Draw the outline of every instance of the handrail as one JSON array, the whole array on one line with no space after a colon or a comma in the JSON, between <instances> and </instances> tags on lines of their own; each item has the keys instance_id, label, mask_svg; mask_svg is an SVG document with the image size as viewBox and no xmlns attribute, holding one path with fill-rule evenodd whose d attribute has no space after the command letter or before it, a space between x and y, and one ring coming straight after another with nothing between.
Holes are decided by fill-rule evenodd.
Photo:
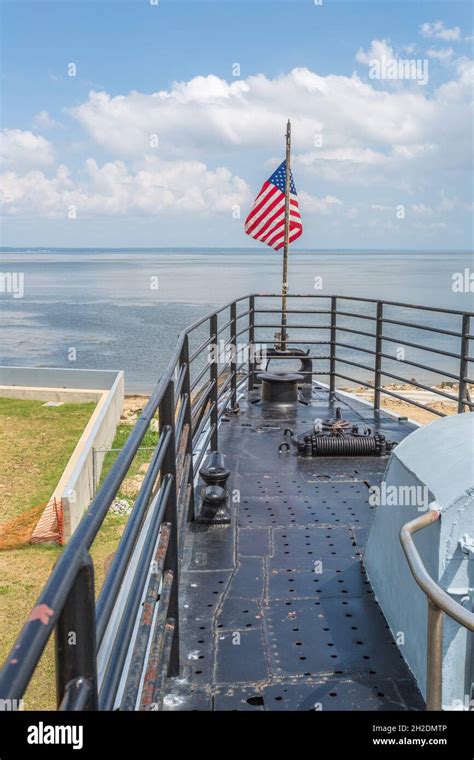
<instances>
[{"instance_id":1,"label":"handrail","mask_svg":"<svg viewBox=\"0 0 474 760\"><path fill-rule=\"evenodd\" d=\"M443 640L443 612L470 631L474 633L474 612L469 611L456 601L443 589L436 582L427 571L413 540L412 535L441 518L441 512L431 508L428 512L402 526L400 533L400 540L411 572L416 582L428 598L427 651L427 709L431 711L437 711L442 709L442 672L443 658L442 654Z\"/></svg>"},{"instance_id":2,"label":"handrail","mask_svg":"<svg viewBox=\"0 0 474 760\"><path fill-rule=\"evenodd\" d=\"M334 297L338 299L377 304L379 299L349 296L340 294L321 294L312 293L308 294L288 294L288 298L325 298L329 299ZM422 305L403 302L383 301L384 305L406 308L411 308L426 311L440 312L455 315L462 315L466 312L439 307L424 306ZM253 298L281 298L281 293L266 294L264 293L253 294ZM474 312L467 312L469 316L474 316Z\"/></svg>"},{"instance_id":3,"label":"handrail","mask_svg":"<svg viewBox=\"0 0 474 760\"><path fill-rule=\"evenodd\" d=\"M194 517L194 477L209 447L217 449L219 423L227 408L238 411L238 395L245 385L252 391L257 369L253 349L243 363L238 362L235 350L228 359L211 359L207 349L224 333L223 343L238 348L237 340L242 336L243 345L251 349L272 342L267 338L257 339L266 326L257 324L255 314L279 314L277 309L259 308L259 299L281 298L281 293L245 295L198 319L180 333L165 370L102 485L59 558L0 673L0 698L22 698L53 630L57 631L57 678L58 704L67 704L69 709L97 709L97 705L112 705L117 691L117 669L123 661L125 646L111 643L107 651L117 654L115 664L107 661L105 685L97 679L97 655L106 645L112 613L118 601L133 616L140 615L140 594L124 603L124 587L142 589L143 567L138 559L131 574L130 570L141 537L148 553L154 549L164 525L171 531L162 565L162 576L169 586L169 610L163 610L149 635L170 660L153 664L163 673L179 670L178 553L182 541L181 526ZM458 360L457 374L448 374L459 382L458 412L474 410L469 390L468 362L474 360L470 355L472 313L350 296L315 294L288 294L288 299L306 299L305 308L289 309L289 313L301 314L305 323L288 325L288 331L306 330L309 339L288 339L288 346L330 345L330 355L307 357L320 364L311 371L312 376L329 376L331 393L335 393L337 377L374 389L374 410L380 410L380 395L400 396L382 386L381 377L390 376L382 360L393 361L383 349L383 341L395 341L381 331L385 324L419 328L461 342L459 352L436 350ZM160 437L97 602L94 598L93 566L89 550L156 414L160 422ZM364 366L374 377L372 383L341 374L338 363L364 367L341 352L359 348L338 340L339 332L357 334L374 343L374 351L365 345L360 349L375 356L375 367ZM459 332L425 324L414 325L384 314L384 306L420 310L463 318ZM376 322L376 334L349 325L347 316ZM356 303L377 306L375 315L354 313ZM410 398L402 398L405 402L444 417L444 413ZM67 644L67 630L79 630L75 653ZM130 634L129 622L121 622L117 629L126 644ZM164 504L164 513L155 519L148 519L155 505ZM182 484L177 458L185 456L187 464ZM321 329L329 331L330 339L322 341L315 339ZM399 377L415 387L426 388L420 382ZM348 313L338 307L350 301L354 302ZM308 314L316 316L319 324L309 325ZM330 308L315 308L324 298ZM405 341L405 345L423 349L423 345ZM78 609L86 610L82 621L77 618ZM195 339L198 348L190 349L190 338ZM319 299L311 309L307 299ZM440 390L439 397L456 398ZM226 365L219 372L216 364ZM429 371L423 364L414 364Z\"/></svg>"},{"instance_id":4,"label":"handrail","mask_svg":"<svg viewBox=\"0 0 474 760\"><path fill-rule=\"evenodd\" d=\"M469 611L456 601L434 581L427 571L412 539L412 535L441 518L441 513L435 509L430 509L423 515L405 524L401 529L400 538L410 569L416 581L430 600L457 622L470 630L474 632L474 612Z\"/></svg>"},{"instance_id":5,"label":"handrail","mask_svg":"<svg viewBox=\"0 0 474 760\"><path fill-rule=\"evenodd\" d=\"M96 709L99 703L98 694L96 652L102 642L152 501L156 504L156 518L150 521L145 538L148 554L153 548L153 544L171 511L172 540L168 546L163 569L172 579L170 598L174 634L178 633L177 606L178 582L176 547L179 518L176 513L177 504L176 459L179 443L185 427L190 427L194 398L200 398L199 387L191 398L189 363L215 339L217 330L212 329L207 339L190 358L188 346L189 335L206 323L217 325L217 315L250 297L244 297L216 310L193 323L179 334L175 348L164 372L106 478L64 550L46 583L28 620L23 627L0 672L0 694L6 698L20 698L24 693L55 627L62 634L78 628L77 658L71 655L71 648L57 636L57 664L58 706L68 703L68 709ZM135 505L96 604L94 599L93 566L89 550L128 471L153 418L158 411L160 420L160 437L148 470L135 501ZM130 620L121 620L119 633L123 640L115 642L111 652L120 652L112 666L112 677L102 684L100 700L101 706L111 707L117 691L117 668L124 659L125 644L130 638ZM217 402L210 437L204 427L193 431L195 444L203 435L205 445L217 446ZM143 563L139 563L131 582L131 589L141 589L145 580ZM75 620L73 625L66 623L74 618L75 610L85 606L90 612L86 626ZM194 484L192 439L188 429L187 456L191 458L188 474L188 486ZM138 614L141 596L133 593L126 605L127 613ZM172 641L169 649L170 669L180 667L176 642ZM192 486L184 503L185 512L192 515ZM224 407L233 394L229 387L220 397ZM207 367L211 384L216 365L210 360ZM81 689L71 690L69 684L82 683ZM197 385L205 374L205 370L196 377ZM87 673L79 672L87 660ZM162 427L161 422L167 416L169 423ZM182 403L176 416L176 402ZM175 389L173 379L176 373L178 380ZM173 444L170 457L170 433ZM152 489L159 482L158 491ZM205 448L198 457L203 458Z\"/></svg>"}]
</instances>

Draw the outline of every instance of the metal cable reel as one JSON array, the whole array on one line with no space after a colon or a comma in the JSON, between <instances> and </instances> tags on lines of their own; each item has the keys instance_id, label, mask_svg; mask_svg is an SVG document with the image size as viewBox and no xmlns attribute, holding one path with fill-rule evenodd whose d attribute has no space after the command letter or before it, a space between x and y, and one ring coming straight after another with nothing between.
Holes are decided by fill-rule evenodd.
<instances>
[{"instance_id":1,"label":"metal cable reel","mask_svg":"<svg viewBox=\"0 0 474 760\"><path fill-rule=\"evenodd\" d=\"M306 457L329 456L386 456L396 444L395 442L387 441L385 436L366 427L361 432L358 426L354 425L343 419L340 407L336 407L336 417L324 420L316 420L311 430L296 436L291 428L287 428L284 433L291 443L296 446L299 454ZM279 453L289 450L288 440L279 445Z\"/></svg>"}]
</instances>

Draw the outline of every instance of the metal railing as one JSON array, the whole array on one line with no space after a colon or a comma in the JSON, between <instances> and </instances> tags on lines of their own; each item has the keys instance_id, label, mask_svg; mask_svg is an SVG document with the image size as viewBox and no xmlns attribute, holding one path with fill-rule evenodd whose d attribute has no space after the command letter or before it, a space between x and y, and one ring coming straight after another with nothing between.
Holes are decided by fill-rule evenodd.
<instances>
[{"instance_id":1,"label":"metal railing","mask_svg":"<svg viewBox=\"0 0 474 760\"><path fill-rule=\"evenodd\" d=\"M179 612L178 597L180 557L186 525L195 516L193 491L196 474L208 449L217 450L219 423L227 409L237 411L239 395L245 386L252 390L258 368L254 347L274 342L268 331L280 327L279 319L273 324L269 315L280 315L280 309L271 308L273 299L281 299L280 294L261 294L242 297L195 322L180 334L166 369L99 490L57 562L0 673L0 699L22 698L52 634L56 632L56 699L59 709L155 709L160 706L165 677L179 673ZM456 401L459 412L474 408L469 393L470 340L470 313L342 296L288 295L288 347L302 346L313 363L311 377L328 376L330 392L335 392L338 379L353 381L374 390L374 408L378 410L384 393L443 416L442 412L383 388L382 378L398 378L384 363L395 359L384 351L384 344L395 339L383 328L427 331L450 341L448 349L404 339L406 346L442 355L456 363L457 372L437 371L460 384L456 395L438 391L441 398ZM157 414L159 423L159 439L97 600L94 589L94 569L90 550L140 448L146 432ZM412 324L405 316L406 311L422 310L437 317L447 314L460 325ZM364 371L366 380L352 378L340 370L341 364ZM317 299L318 307L292 308L294 301ZM374 358L372 367L358 361L359 351ZM344 333L362 338L358 345L347 343ZM319 346L327 347L327 355L311 354ZM359 306L357 313L346 309L351 300ZM375 327L370 331L360 328L359 321ZM238 346L248 349L242 362ZM403 379L422 389L427 385ZM403 319L396 319L396 310L401 308ZM126 664L132 646L131 666ZM459 349L450 350L459 338ZM75 634L73 646L70 642L71 630ZM319 341L320 331L328 334ZM304 338L294 331L304 331Z\"/></svg>"},{"instance_id":2,"label":"metal railing","mask_svg":"<svg viewBox=\"0 0 474 760\"><path fill-rule=\"evenodd\" d=\"M474 338L471 326L474 313L412 304L340 295L298 294L286 298L322 301L325 308L287 308L287 315L326 315L327 322L286 324L286 331L326 331L321 341L289 337L288 346L328 346L329 354L308 356L318 363L319 369L311 374L328 376L331 393L335 392L338 378L374 391L374 408L379 411L383 395L425 410L437 416L445 416L445 412L385 387L384 378L431 393L441 401L455 402L458 412L471 411L474 407L469 387L474 384L474 380L469 374L474 358L470 349ZM441 388L436 389L413 378L403 376L393 370L394 365L413 367L441 378L444 382L458 385L456 395ZM418 358L418 353L441 356L450 367L435 367ZM260 329L281 328L277 321L270 323L254 324L253 339L257 341ZM408 349L415 355L411 358L388 353L387 344L396 346L398 351ZM351 376L340 365L364 371L365 378ZM251 298L282 300L280 294L259 294ZM279 309L256 309L254 314L280 314ZM430 321L414 322L413 313L427 317ZM345 335L364 339L357 345L349 342ZM432 337L433 341L420 342L425 335ZM449 349L441 347L440 342L449 343ZM352 302L360 308L358 312L351 307ZM372 358L372 364L366 364L368 359Z\"/></svg>"},{"instance_id":3,"label":"metal railing","mask_svg":"<svg viewBox=\"0 0 474 760\"><path fill-rule=\"evenodd\" d=\"M427 630L427 674L426 699L427 709L431 711L437 711L442 709L442 678L443 656L443 617L444 613L473 633L474 631L474 613L468 610L455 600L434 581L427 571L412 539L412 535L436 521L440 518L441 512L432 509L421 516L405 524L402 528L400 534L400 540L413 577L427 597L428 603Z\"/></svg>"},{"instance_id":4,"label":"metal railing","mask_svg":"<svg viewBox=\"0 0 474 760\"><path fill-rule=\"evenodd\" d=\"M52 633L56 632L56 700L59 709L112 709L120 698L120 685L131 643L134 653L120 704L125 709L155 709L161 698L159 685L166 676L179 674L179 609L178 605L179 557L185 522L194 518L193 479L209 446L218 448L218 424L228 406L236 406L238 394L246 377L231 355L228 362L210 359L207 352L222 334L226 337L225 346L235 339L239 326L250 312L237 309L243 298L199 320L181 333L167 367L93 501L60 557L10 653L0 674L0 695L9 699L22 698ZM97 600L94 589L94 570L90 549L156 415L159 422L159 439ZM121 611L99 680L98 674L98 655L107 638L114 611L120 600ZM195 335L200 341L198 348L190 352L190 340ZM217 322L229 310L230 318L224 327ZM140 690L143 667L146 671L145 683ZM193 366L200 361L203 366L193 373ZM146 651L151 642L150 654L145 663ZM158 615L153 614L159 599Z\"/></svg>"}]
</instances>

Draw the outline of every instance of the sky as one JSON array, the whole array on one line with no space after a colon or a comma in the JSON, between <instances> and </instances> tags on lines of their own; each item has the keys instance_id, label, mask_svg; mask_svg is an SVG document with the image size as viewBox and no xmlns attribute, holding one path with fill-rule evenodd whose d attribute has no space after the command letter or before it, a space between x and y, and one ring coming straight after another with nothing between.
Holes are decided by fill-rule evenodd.
<instances>
[{"instance_id":1,"label":"sky","mask_svg":"<svg viewBox=\"0 0 474 760\"><path fill-rule=\"evenodd\" d=\"M220 0L214 3L200 0L2 0L0 192L3 210L2 246L127 247L255 247L242 226L260 187L283 159L286 119L292 121L292 167L305 230L295 246L300 249L341 248L472 249L473 202L472 181L473 5L463 0Z\"/></svg>"}]
</instances>

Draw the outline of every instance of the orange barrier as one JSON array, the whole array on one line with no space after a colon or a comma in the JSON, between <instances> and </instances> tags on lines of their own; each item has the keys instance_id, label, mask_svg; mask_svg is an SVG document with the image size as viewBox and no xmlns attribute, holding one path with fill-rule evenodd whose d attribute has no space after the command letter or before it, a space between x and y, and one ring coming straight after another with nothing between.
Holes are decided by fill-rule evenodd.
<instances>
[{"instance_id":1,"label":"orange barrier","mask_svg":"<svg viewBox=\"0 0 474 760\"><path fill-rule=\"evenodd\" d=\"M64 541L63 520L63 507L60 499L53 498L46 502L29 508L16 517L0 524L0 550L15 549L26 546L31 543L56 543L63 545Z\"/></svg>"},{"instance_id":2,"label":"orange barrier","mask_svg":"<svg viewBox=\"0 0 474 760\"><path fill-rule=\"evenodd\" d=\"M54 498L53 500L54 504L53 504L56 517L58 536L58 543L63 546L64 543L64 522L63 517L64 517L62 501L63 500Z\"/></svg>"},{"instance_id":3,"label":"orange barrier","mask_svg":"<svg viewBox=\"0 0 474 760\"><path fill-rule=\"evenodd\" d=\"M63 521L63 511L62 500L53 497L47 504L31 535L30 543L59 543L61 546L64 542Z\"/></svg>"}]
</instances>

